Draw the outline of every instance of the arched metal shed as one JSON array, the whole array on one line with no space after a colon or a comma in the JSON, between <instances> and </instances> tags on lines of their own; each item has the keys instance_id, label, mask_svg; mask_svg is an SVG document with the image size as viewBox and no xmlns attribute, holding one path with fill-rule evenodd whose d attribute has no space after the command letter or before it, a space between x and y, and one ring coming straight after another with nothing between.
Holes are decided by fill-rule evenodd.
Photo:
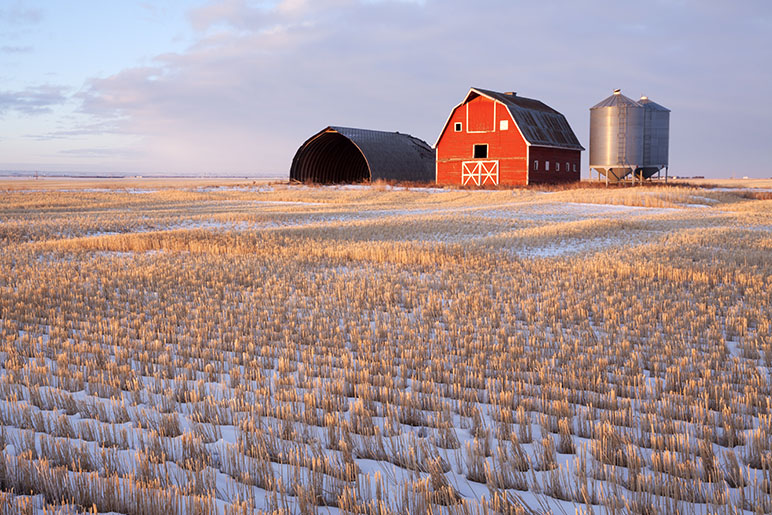
<instances>
[{"instance_id":1,"label":"arched metal shed","mask_svg":"<svg viewBox=\"0 0 772 515\"><path fill-rule=\"evenodd\" d=\"M300 147L294 156L290 171L290 180L321 183L348 183L380 180L431 182L435 181L435 152L426 142L407 134L343 127L329 126L311 137Z\"/></svg>"}]
</instances>

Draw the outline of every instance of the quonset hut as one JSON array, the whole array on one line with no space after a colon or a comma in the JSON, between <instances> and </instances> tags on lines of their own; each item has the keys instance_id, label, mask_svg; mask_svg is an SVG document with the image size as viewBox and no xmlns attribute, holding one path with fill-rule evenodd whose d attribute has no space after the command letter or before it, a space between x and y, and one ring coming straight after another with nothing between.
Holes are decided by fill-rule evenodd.
<instances>
[{"instance_id":1,"label":"quonset hut","mask_svg":"<svg viewBox=\"0 0 772 515\"><path fill-rule=\"evenodd\" d=\"M330 126L322 130L307 140L298 150L294 156L290 171L290 180L320 183L350 183L381 180L423 182L433 182L435 178L435 151L425 142L407 134L343 127Z\"/></svg>"}]
</instances>

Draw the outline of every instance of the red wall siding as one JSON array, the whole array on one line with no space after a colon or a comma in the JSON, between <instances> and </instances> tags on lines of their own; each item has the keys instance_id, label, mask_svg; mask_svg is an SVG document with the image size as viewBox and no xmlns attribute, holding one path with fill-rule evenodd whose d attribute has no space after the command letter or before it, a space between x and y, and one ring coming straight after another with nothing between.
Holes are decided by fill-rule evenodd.
<instances>
[{"instance_id":1,"label":"red wall siding","mask_svg":"<svg viewBox=\"0 0 772 515\"><path fill-rule=\"evenodd\" d=\"M497 107L494 102L482 97L477 97L466 104L468 125L469 131L484 131L486 132L494 130L494 112Z\"/></svg>"},{"instance_id":2,"label":"red wall siding","mask_svg":"<svg viewBox=\"0 0 772 515\"><path fill-rule=\"evenodd\" d=\"M530 172L529 184L575 182L580 180L581 174L581 152L577 150L560 149L532 146L530 150L529 162ZM534 170L534 163L538 159L538 170ZM548 160L550 165L547 172L545 164ZM568 171L566 167L567 162L569 166ZM557 171L557 164L559 164L559 171ZM576 171L573 170L575 165Z\"/></svg>"},{"instance_id":3,"label":"red wall siding","mask_svg":"<svg viewBox=\"0 0 772 515\"><path fill-rule=\"evenodd\" d=\"M488 158L483 161L499 160L499 184L522 185L527 184L527 146L505 107L485 97L476 97L466 104L458 107L452 113L449 121L437 144L437 183L462 185L462 161L473 161L473 145L478 144L488 144ZM501 120L508 120L508 130L500 131ZM455 122L462 122L462 132L454 132ZM484 132L473 132L475 127L488 127ZM468 113L470 130L467 126L467 105L469 106ZM495 123L491 126L495 108Z\"/></svg>"}]
</instances>

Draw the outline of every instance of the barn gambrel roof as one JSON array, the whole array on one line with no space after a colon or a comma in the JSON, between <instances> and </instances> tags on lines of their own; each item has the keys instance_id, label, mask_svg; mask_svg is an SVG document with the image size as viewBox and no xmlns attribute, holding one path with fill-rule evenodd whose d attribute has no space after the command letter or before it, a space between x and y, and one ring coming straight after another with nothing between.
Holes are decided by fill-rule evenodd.
<instances>
[{"instance_id":1,"label":"barn gambrel roof","mask_svg":"<svg viewBox=\"0 0 772 515\"><path fill-rule=\"evenodd\" d=\"M471 88L464 100L459 106L463 105L475 96L483 96L498 102L506 107L526 142L531 145L561 148L575 150L585 150L574 133L564 115L538 100L507 93L502 93L479 88ZM445 131L447 122L441 133Z\"/></svg>"}]
</instances>

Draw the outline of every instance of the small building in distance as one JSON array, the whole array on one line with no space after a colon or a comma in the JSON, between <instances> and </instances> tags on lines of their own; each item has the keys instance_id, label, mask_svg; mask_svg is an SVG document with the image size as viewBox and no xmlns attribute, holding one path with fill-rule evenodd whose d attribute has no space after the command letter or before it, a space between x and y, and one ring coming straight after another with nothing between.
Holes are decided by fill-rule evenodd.
<instances>
[{"instance_id":1,"label":"small building in distance","mask_svg":"<svg viewBox=\"0 0 772 515\"><path fill-rule=\"evenodd\" d=\"M582 147L564 115L538 100L522 97L513 92L501 93L472 87L461 104L454 107L436 142L436 183L471 186L502 185L519 185L573 182L580 180L580 162Z\"/></svg>"},{"instance_id":2,"label":"small building in distance","mask_svg":"<svg viewBox=\"0 0 772 515\"><path fill-rule=\"evenodd\" d=\"M307 140L298 150L293 159L290 171L290 180L327 184L332 183L353 183L380 180L394 181L433 182L435 178L435 151L425 142L407 134L344 127L330 126L320 131Z\"/></svg>"}]
</instances>

